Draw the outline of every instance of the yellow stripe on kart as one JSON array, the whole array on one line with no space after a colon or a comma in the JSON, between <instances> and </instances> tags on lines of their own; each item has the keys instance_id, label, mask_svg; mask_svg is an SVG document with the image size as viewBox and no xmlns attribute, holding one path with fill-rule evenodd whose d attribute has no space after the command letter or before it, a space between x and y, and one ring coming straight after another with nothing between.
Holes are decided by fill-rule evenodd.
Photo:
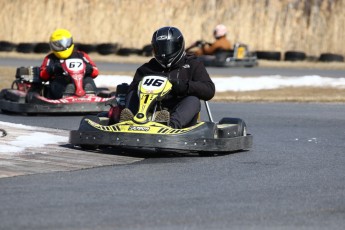
<instances>
[{"instance_id":1,"label":"yellow stripe on kart","mask_svg":"<svg viewBox=\"0 0 345 230\"><path fill-rule=\"evenodd\" d=\"M89 125L99 130L107 132L129 133L150 134L156 134L173 135L186 133L193 129L195 129L205 123L201 122L193 126L187 128L181 129L175 129L165 125L155 122L149 122L144 125L136 124L135 123L131 121L127 121L108 126L101 125L89 119L86 119Z\"/></svg>"}]
</instances>

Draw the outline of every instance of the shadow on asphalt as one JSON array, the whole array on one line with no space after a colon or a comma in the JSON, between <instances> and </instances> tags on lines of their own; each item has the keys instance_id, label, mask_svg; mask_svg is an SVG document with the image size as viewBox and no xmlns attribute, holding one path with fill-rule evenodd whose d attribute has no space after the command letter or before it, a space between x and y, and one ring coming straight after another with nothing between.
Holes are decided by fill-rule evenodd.
<instances>
[{"instance_id":1,"label":"shadow on asphalt","mask_svg":"<svg viewBox=\"0 0 345 230\"><path fill-rule=\"evenodd\" d=\"M103 146L98 148L93 146L91 147L83 148L79 146L75 146L71 144L67 144L65 145L61 145L61 147L72 149L76 149L89 152L110 155L115 155L122 156L148 159L149 158L166 158L189 157L217 157L240 153L250 151L248 150L243 150L231 152L223 153L215 153L217 152L209 153L202 153L186 151L180 151L163 149L133 148L125 148L111 147Z\"/></svg>"}]
</instances>

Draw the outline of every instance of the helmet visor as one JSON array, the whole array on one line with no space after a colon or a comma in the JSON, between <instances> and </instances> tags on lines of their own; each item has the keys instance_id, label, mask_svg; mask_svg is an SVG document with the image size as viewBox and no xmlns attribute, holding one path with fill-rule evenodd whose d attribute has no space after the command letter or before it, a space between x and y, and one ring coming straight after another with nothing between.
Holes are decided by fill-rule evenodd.
<instances>
[{"instance_id":1,"label":"helmet visor","mask_svg":"<svg viewBox=\"0 0 345 230\"><path fill-rule=\"evenodd\" d=\"M54 51L63 51L71 47L73 43L73 41L72 37L70 38L64 38L60 40L55 41L51 41L50 44L51 49Z\"/></svg>"},{"instance_id":2,"label":"helmet visor","mask_svg":"<svg viewBox=\"0 0 345 230\"><path fill-rule=\"evenodd\" d=\"M162 64L166 65L172 62L183 50L183 43L176 42L170 41L158 41L153 44L154 53L157 60Z\"/></svg>"}]
</instances>

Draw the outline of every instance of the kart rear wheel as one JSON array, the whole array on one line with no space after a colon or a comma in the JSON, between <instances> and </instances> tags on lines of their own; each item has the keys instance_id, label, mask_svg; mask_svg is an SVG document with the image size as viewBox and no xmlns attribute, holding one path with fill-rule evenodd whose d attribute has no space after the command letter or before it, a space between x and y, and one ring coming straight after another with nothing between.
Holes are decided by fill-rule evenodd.
<instances>
[{"instance_id":1,"label":"kart rear wheel","mask_svg":"<svg viewBox=\"0 0 345 230\"><path fill-rule=\"evenodd\" d=\"M15 90L5 90L3 93L3 97L7 100L14 102L18 102L23 103L25 102L25 94L19 91Z\"/></svg>"},{"instance_id":2,"label":"kart rear wheel","mask_svg":"<svg viewBox=\"0 0 345 230\"><path fill-rule=\"evenodd\" d=\"M2 109L1 108L1 113L4 114L9 115L13 115L17 113L7 110L3 109Z\"/></svg>"}]
</instances>

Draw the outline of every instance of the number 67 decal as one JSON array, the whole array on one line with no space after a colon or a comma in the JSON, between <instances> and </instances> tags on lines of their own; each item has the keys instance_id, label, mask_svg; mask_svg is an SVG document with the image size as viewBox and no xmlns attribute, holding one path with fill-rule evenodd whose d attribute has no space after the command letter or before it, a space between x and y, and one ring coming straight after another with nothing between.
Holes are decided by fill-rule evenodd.
<instances>
[{"instance_id":1,"label":"number 67 decal","mask_svg":"<svg viewBox=\"0 0 345 230\"><path fill-rule=\"evenodd\" d=\"M66 67L71 70L76 71L82 70L83 68L83 61L81 59L73 58L74 59L70 59L66 60Z\"/></svg>"},{"instance_id":2,"label":"number 67 decal","mask_svg":"<svg viewBox=\"0 0 345 230\"><path fill-rule=\"evenodd\" d=\"M76 68L74 67L79 68L82 64L82 62L70 62L68 67L71 68Z\"/></svg>"}]
</instances>

